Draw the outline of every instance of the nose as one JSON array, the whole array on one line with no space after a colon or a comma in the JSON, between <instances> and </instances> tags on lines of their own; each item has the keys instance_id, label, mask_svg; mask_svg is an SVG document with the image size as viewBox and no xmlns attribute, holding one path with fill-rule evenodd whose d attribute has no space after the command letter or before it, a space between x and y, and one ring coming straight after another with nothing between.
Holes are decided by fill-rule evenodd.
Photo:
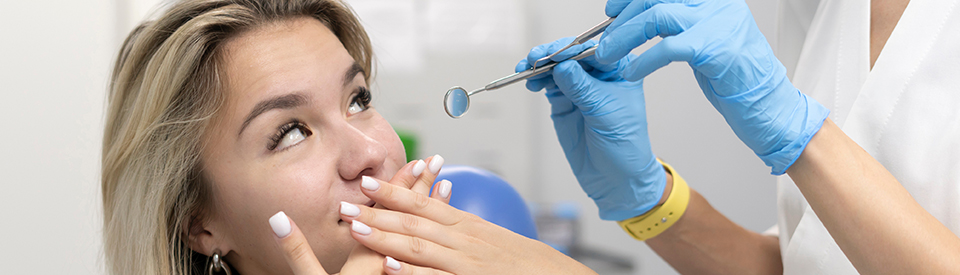
<instances>
[{"instance_id":1,"label":"nose","mask_svg":"<svg viewBox=\"0 0 960 275\"><path fill-rule=\"evenodd\" d=\"M358 128L345 122L342 128L341 143L342 153L339 164L338 172L343 179L348 180L358 179L362 176L372 176L376 174L381 170L387 156L387 149L379 140Z\"/></svg>"}]
</instances>

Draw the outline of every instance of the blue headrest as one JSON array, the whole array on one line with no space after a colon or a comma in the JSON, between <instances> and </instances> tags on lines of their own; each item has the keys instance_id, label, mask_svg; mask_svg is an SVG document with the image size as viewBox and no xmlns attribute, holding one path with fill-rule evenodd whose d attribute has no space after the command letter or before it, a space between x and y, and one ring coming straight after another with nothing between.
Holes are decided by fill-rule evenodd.
<instances>
[{"instance_id":1,"label":"blue headrest","mask_svg":"<svg viewBox=\"0 0 960 275\"><path fill-rule=\"evenodd\" d=\"M437 177L436 182L446 179L453 183L450 205L456 208L476 215L490 222L532 239L538 239L534 220L525 202L511 185L498 176L488 171L469 166L459 165L445 165Z\"/></svg>"}]
</instances>

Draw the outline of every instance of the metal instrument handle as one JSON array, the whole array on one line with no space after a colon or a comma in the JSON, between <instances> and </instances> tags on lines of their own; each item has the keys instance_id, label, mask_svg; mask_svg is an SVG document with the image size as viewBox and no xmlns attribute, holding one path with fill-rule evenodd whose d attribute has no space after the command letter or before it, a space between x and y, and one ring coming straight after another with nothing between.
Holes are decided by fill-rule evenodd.
<instances>
[{"instance_id":1,"label":"metal instrument handle","mask_svg":"<svg viewBox=\"0 0 960 275\"><path fill-rule=\"evenodd\" d=\"M577 44L581 44L591 39L604 32L607 27L617 18L615 17L610 17L610 18L589 29L583 33L577 36L575 40Z\"/></svg>"},{"instance_id":2,"label":"metal instrument handle","mask_svg":"<svg viewBox=\"0 0 960 275\"><path fill-rule=\"evenodd\" d=\"M600 34L604 32L607 27L617 18L615 17L611 17L606 20L585 31L579 35L575 37L573 41L569 44L557 51L549 55L537 60L532 64L535 69L540 64L546 64L551 58L573 46L582 44L590 40Z\"/></svg>"},{"instance_id":3,"label":"metal instrument handle","mask_svg":"<svg viewBox=\"0 0 960 275\"><path fill-rule=\"evenodd\" d=\"M549 71L560 62L551 61L542 66L535 68L533 68L498 79L488 84L481 89L470 92L468 96L485 91L494 90L543 73ZM594 55L597 46L594 46L585 50L579 54L566 60L579 60Z\"/></svg>"}]
</instances>

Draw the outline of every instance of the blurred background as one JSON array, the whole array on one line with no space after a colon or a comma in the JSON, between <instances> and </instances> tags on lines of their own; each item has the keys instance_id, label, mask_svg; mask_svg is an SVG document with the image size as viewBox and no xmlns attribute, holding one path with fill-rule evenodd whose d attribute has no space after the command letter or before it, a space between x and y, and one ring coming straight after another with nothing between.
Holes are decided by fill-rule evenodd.
<instances>
[{"instance_id":1,"label":"blurred background","mask_svg":"<svg viewBox=\"0 0 960 275\"><path fill-rule=\"evenodd\" d=\"M451 164L466 164L492 171L512 184L549 227L544 235L575 240L577 246L602 259L583 259L601 274L672 274L676 273L643 243L633 240L613 222L599 220L594 203L580 190L557 141L543 92L529 92L520 84L474 96L470 113L457 121L446 116L441 104L444 91L455 85L471 90L508 74L531 47L580 32L605 19L603 0L347 0L359 15L374 43L378 70L374 85L374 105L402 135L418 140L414 157L421 158L440 153ZM99 165L106 90L113 61L124 37L138 22L156 13L164 0L55 0L51 1L5 1L0 13L0 90L4 97L0 102L0 174L0 219L0 274L102 274ZM739 141L720 116L703 97L687 64L673 63L645 79L650 136L656 153L679 171L717 209L748 230L762 231L776 223L775 180L760 160ZM747 0L761 29L776 50L777 1ZM655 39L635 52L655 44ZM556 220L572 221L557 226Z\"/></svg>"}]
</instances>

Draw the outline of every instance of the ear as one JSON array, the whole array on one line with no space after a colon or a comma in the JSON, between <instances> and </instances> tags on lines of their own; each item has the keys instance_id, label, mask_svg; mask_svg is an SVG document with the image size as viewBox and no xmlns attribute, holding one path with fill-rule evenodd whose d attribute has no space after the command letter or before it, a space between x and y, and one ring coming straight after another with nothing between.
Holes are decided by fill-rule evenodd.
<instances>
[{"instance_id":1,"label":"ear","mask_svg":"<svg viewBox=\"0 0 960 275\"><path fill-rule=\"evenodd\" d=\"M187 238L187 243L190 249L206 256L212 256L215 250L219 250L222 256L226 255L232 250L232 246L225 236L223 231L217 230L216 223L206 219L201 218L196 215L191 215L183 225L183 230Z\"/></svg>"}]
</instances>

